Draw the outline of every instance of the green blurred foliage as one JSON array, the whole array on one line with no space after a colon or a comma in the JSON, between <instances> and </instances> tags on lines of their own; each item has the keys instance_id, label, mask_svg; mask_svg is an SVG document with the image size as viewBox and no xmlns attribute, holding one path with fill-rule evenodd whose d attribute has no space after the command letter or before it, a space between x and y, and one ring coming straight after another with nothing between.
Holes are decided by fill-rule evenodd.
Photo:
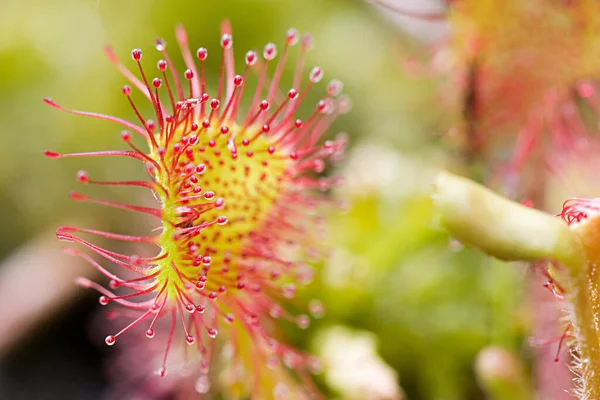
<instances>
[{"instance_id":1,"label":"green blurred foliage","mask_svg":"<svg viewBox=\"0 0 600 400\"><path fill-rule=\"evenodd\" d=\"M341 243L345 258L339 261L343 266L332 263L324 269L326 274L336 267L343 285L323 286L321 294L329 310L328 323L334 320L377 333L383 358L399 372L403 388L410 398L433 398L456 399L479 398L480 394L473 377L472 362L481 348L490 343L502 343L518 351L528 328L520 304L525 298L519 286L524 277L524 269L519 266L512 267L500 262L489 260L474 251L464 249L436 228L429 198L411 196L397 202L394 214L386 210L383 216L377 214L388 208L375 198L361 199L348 215L341 217L334 226L339 229L333 239Z\"/></svg>"},{"instance_id":2,"label":"green blurred foliage","mask_svg":"<svg viewBox=\"0 0 600 400\"><path fill-rule=\"evenodd\" d=\"M109 42L123 61L132 68L129 51L136 46L145 51L143 61L150 71L158 58L152 40L161 35L175 48L174 25L181 22L187 27L192 48L206 46L209 50L209 79L214 89L218 77L219 23L226 17L232 21L236 54L259 48L271 40L281 45L286 29L292 26L315 35L316 48L310 53L310 63L322 65L328 78L340 78L353 101L353 111L337 121L331 133L348 131L355 147L374 144L406 159L397 167L408 171L439 168L452 163L441 150L437 133L445 128L443 106L434 98L440 82L415 76L403 69L399 61L420 46L409 38L398 39L398 32L362 1L340 0L224 0L220 1L196 0L3 0L0 4L0 162L0 215L2 219L0 254L3 258L36 234L69 220L96 220L94 227L135 234L138 225L147 226L139 217L91 205L74 204L66 194L77 187L75 171L85 169L97 179L123 179L144 178L144 172L137 163L96 158L51 160L42 157L45 149L63 152L122 148L118 125L57 112L41 102L45 95L68 107L104 113L130 119L136 117L119 90L125 81L103 55L103 46ZM292 330L295 341L308 348L312 335L323 327L340 324L373 332L379 339L382 359L398 371L403 389L411 399L481 399L472 368L476 353L488 343L501 343L518 351L526 324L520 311L522 269L490 261L473 251L461 250L436 226L427 192L428 175L423 173L399 195L392 195L370 184L340 193L353 204L348 212L330 217L331 242L335 245L331 261L323 266L319 281L303 292L306 299L321 298L328 313L307 331ZM132 189L85 188L86 193L116 200L125 199L142 204L153 199ZM366 163L361 167L376 180L383 172ZM183 64L172 47L171 54L178 66ZM293 71L287 70L285 78L289 82ZM392 185L404 186L403 178Z\"/></svg>"}]
</instances>

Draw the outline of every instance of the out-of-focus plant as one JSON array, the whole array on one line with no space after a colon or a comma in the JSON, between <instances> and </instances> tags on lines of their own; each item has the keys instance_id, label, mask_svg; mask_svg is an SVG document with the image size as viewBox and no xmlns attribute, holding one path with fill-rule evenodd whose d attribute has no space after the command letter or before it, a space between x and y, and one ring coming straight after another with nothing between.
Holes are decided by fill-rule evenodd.
<instances>
[{"instance_id":1,"label":"out-of-focus plant","mask_svg":"<svg viewBox=\"0 0 600 400\"><path fill-rule=\"evenodd\" d=\"M422 183L431 181L437 170L430 163L430 159L443 159L444 154L436 149L417 154L402 155L371 140L359 143L349 152L343 172L345 183L340 190L352 205L346 213L331 216L331 237L334 247L330 261L323 267L320 291L327 313L323 323L335 322L374 333L378 339L380 355L399 375L403 390L412 398L438 398L461 399L477 396L478 391L471 366L480 349L492 340L513 348L523 340L529 328L526 316L518 305L522 303L522 293L514 288L522 278L522 269L508 269L498 263L488 263L486 270L478 266L487 260L474 252L460 251L461 246L451 241L454 251L448 252L449 242L445 234L432 224L432 206L428 196L428 187Z\"/></svg>"},{"instance_id":2,"label":"out-of-focus plant","mask_svg":"<svg viewBox=\"0 0 600 400\"><path fill-rule=\"evenodd\" d=\"M531 196L544 181L539 175L540 171L556 173L566 164L581 163L581 157L590 157L589 146L597 146L592 139L598 119L598 101L593 79L600 77L600 37L597 32L600 25L600 5L595 1L508 1L499 6L494 1L461 0L452 2L448 17L452 33L446 50L456 82L456 92L462 94L460 105L463 121L463 141L467 154L493 167L499 163L505 164L499 173L511 195ZM501 148L511 151L508 162L497 157Z\"/></svg>"},{"instance_id":3,"label":"out-of-focus plant","mask_svg":"<svg viewBox=\"0 0 600 400\"><path fill-rule=\"evenodd\" d=\"M103 181L90 178L84 170L76 174L82 184L150 188L160 207L146 207L92 198L72 192L72 199L139 212L155 217L161 224L158 235L137 236L62 225L56 234L60 240L79 245L123 268L133 278L119 277L73 246L64 250L87 261L109 280L110 290L88 279L79 279L80 285L99 291L101 305L115 303L128 309L123 314L135 319L116 334L105 337L106 344L112 346L122 334L144 323L146 337L166 336L165 348L157 374L165 378L168 354L175 346L175 335L181 334L184 343L198 350L192 355L183 350L183 359L196 365L200 381L208 381L211 364L223 358L214 340L220 332L226 332L228 353L223 390L229 398L249 394L255 399L318 394L308 373L319 368L314 358L278 341L278 321L288 321L306 329L310 320L307 314L295 315L285 301L296 297L297 286L310 282L314 273L305 260L322 257L324 249L318 240L322 218L318 211L336 205L327 193L339 180L321 175L327 167L339 161L347 141L345 135L324 142L320 140L337 116L348 111L349 100L341 94L342 82L332 79L313 111L301 120L298 109L313 87L323 79L323 70L318 66L305 73L305 55L312 45L312 37L289 29L277 62L278 47L270 42L261 52L247 51L243 73L236 76L231 28L227 21L222 24L220 74L216 92L209 96L205 71L208 49L200 47L193 55L189 48L187 32L179 25L175 35L188 69L180 76L166 51L166 41L157 39L155 46L162 56L154 75L142 66L142 50L134 49L131 54L139 75L133 74L108 47L105 53L130 83L121 89L139 120L136 124L116 117L68 109L47 98L45 102L55 109L112 122L127 128L120 135L129 150L70 153L45 152L49 158L88 157L123 157L143 162L151 181ZM92 244L79 235L89 235L126 242L155 245L161 248L155 256L124 255ZM290 89L283 92L282 73L293 47L301 47ZM252 69L259 76L248 107L243 105L242 96ZM145 118L146 109L136 104L133 88L149 101L152 119ZM295 371L304 384L294 385L285 368ZM149 147L148 151L141 150L138 138ZM170 319L163 331L160 317Z\"/></svg>"},{"instance_id":4,"label":"out-of-focus plant","mask_svg":"<svg viewBox=\"0 0 600 400\"><path fill-rule=\"evenodd\" d=\"M370 399L375 400L399 400L404 397L398 385L397 373L377 355L377 341L374 334L366 332L355 332L341 326L335 326L320 333L315 340L318 353L327 367L325 372L327 383L341 395L343 399L352 400Z\"/></svg>"},{"instance_id":5,"label":"out-of-focus plant","mask_svg":"<svg viewBox=\"0 0 600 400\"><path fill-rule=\"evenodd\" d=\"M483 175L479 171L476 177L491 182L490 171L495 174L495 185L500 184L513 196L527 197L540 182L539 171L557 173L567 164L580 163L582 157L593 163L589 146L597 146L592 139L598 119L599 104L595 79L600 78L600 38L597 33L600 26L600 5L594 0L570 1L556 1L534 0L526 2L511 0L499 4L491 0L446 0L444 9L424 12L418 7L405 5L402 0L374 0L393 12L433 23L442 22L447 23L449 34L431 49L435 54L428 67L432 73L447 75L450 81L443 97L450 99L449 105L460 122L453 127L453 140L459 144L467 161L484 164Z\"/></svg>"},{"instance_id":6,"label":"out-of-focus plant","mask_svg":"<svg viewBox=\"0 0 600 400\"><path fill-rule=\"evenodd\" d=\"M476 361L475 368L478 378L481 384L485 389L490 398L496 400L527 400L533 398L531 383L529 381L527 373L523 364L515 354L505 348L498 346L488 346L481 351L478 356Z\"/></svg>"}]
</instances>

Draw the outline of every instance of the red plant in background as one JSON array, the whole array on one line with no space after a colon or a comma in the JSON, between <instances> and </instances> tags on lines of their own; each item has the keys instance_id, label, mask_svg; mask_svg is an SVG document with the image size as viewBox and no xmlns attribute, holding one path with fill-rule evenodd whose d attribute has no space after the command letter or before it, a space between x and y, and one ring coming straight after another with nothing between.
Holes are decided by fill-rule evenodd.
<instances>
[{"instance_id":1,"label":"red plant in background","mask_svg":"<svg viewBox=\"0 0 600 400\"><path fill-rule=\"evenodd\" d=\"M83 278L79 284L99 291L101 305L116 303L137 312L137 317L120 331L106 337L106 344L114 345L120 336L136 325L144 325L148 339L160 336L165 339L164 357L157 374L167 375L167 359L173 340L183 340L201 354L198 368L206 375L216 351L214 339L224 331L234 351L233 361L251 377L241 380L246 390L259 397L270 378L262 369L283 364L297 372L312 392L312 387L307 373L313 362L312 358L276 340L273 334L274 320L288 320L305 329L310 321L307 315L295 316L286 310L284 302L295 296L297 285L310 281L313 271L303 260L324 253L316 236L319 232L320 210L334 202L324 192L338 183L337 178L320 177L329 162L336 162L341 156L347 140L343 136L321 143L321 139L335 118L349 109L349 101L341 95L342 83L334 79L327 85L325 95L310 115L300 120L298 109L310 90L323 78L323 70L317 66L308 73L308 81L304 84L305 56L313 41L308 34L300 38L296 30L290 29L278 63L276 44L265 45L261 58L255 50L245 53L245 69L241 75L235 75L231 30L228 22L223 22L221 39L222 59L217 92L208 95L205 68L208 51L202 47L192 56L184 27L176 27L176 37L188 69L180 76L166 51L166 43L159 38L155 47L164 57L157 64L158 77L151 78L141 64L142 50L132 50L132 57L139 70L139 78L120 62L110 47L105 50L109 58L130 83L121 89L139 120L135 123L111 116L67 109L48 99L44 101L52 107L75 114L116 122L126 128L120 135L130 150L121 150L63 154L46 151L49 158L111 156L125 157L143 162L150 177L149 181L95 181L84 171L77 172L79 181L85 184L141 187L152 190L159 203L157 207L144 207L90 198L77 192L70 195L74 199L149 214L161 224L160 232L154 236L133 236L67 226L58 228L57 235L61 241L77 244L136 275L134 279L122 279L105 268L87 254L68 247L68 253L82 257L110 280L110 290ZM102 248L84 239L82 235L160 246L156 256L147 258L121 254ZM291 49L299 43L300 51L291 87L285 94L280 92L283 71ZM132 87L140 91L153 107L153 119L147 119L132 98ZM250 69L257 71L258 80L246 113L242 101ZM158 331L157 319L167 317L170 321L166 332ZM143 138L150 150L144 151L135 144L134 136Z\"/></svg>"},{"instance_id":2,"label":"red plant in background","mask_svg":"<svg viewBox=\"0 0 600 400\"><path fill-rule=\"evenodd\" d=\"M527 186L536 185L538 171L561 172L565 166L580 162L584 157L587 162L593 162L593 155L598 147L597 134L600 107L596 83L600 75L599 39L597 33L600 26L600 3L594 0L569 1L565 0L509 0L501 4L493 0L445 0L446 9L435 12L425 12L406 6L402 0L373 0L378 4L396 13L431 22L448 22L450 33L431 49L436 53L435 62L429 66L437 75L441 68L449 75L452 89L447 91L463 121L459 129L451 130L469 160L477 159L493 169L514 195Z\"/></svg>"},{"instance_id":3,"label":"red plant in background","mask_svg":"<svg viewBox=\"0 0 600 400\"><path fill-rule=\"evenodd\" d=\"M464 112L468 145L473 153L488 154L499 146L513 148L506 172L513 180L526 168L544 168L557 173L568 163L577 162L594 143L597 117L589 113L598 111L593 81L600 71L600 58L595 50L599 44L596 27L600 25L600 5L594 1L549 1L535 0L531 2L510 1L499 7L489 0L480 2L463 0L455 3L448 16L453 30L449 45L452 52L463 65L464 79L462 84L465 89Z\"/></svg>"}]
</instances>

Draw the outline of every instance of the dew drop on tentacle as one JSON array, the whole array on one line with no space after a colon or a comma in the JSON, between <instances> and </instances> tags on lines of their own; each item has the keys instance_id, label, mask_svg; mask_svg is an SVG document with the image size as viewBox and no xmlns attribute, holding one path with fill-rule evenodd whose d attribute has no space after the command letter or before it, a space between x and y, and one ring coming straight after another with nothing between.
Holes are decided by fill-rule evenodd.
<instances>
[{"instance_id":1,"label":"dew drop on tentacle","mask_svg":"<svg viewBox=\"0 0 600 400\"><path fill-rule=\"evenodd\" d=\"M289 388L283 383L279 383L274 387L273 392L274 398L278 400L285 400L289 399Z\"/></svg>"},{"instance_id":2,"label":"dew drop on tentacle","mask_svg":"<svg viewBox=\"0 0 600 400\"><path fill-rule=\"evenodd\" d=\"M315 318L322 318L325 314L325 309L321 301L317 300L311 300L309 304L309 311L311 315Z\"/></svg>"},{"instance_id":3,"label":"dew drop on tentacle","mask_svg":"<svg viewBox=\"0 0 600 400\"><path fill-rule=\"evenodd\" d=\"M112 335L110 335L105 338L105 340L106 344L110 346L114 345L116 342L116 337Z\"/></svg>"},{"instance_id":4,"label":"dew drop on tentacle","mask_svg":"<svg viewBox=\"0 0 600 400\"><path fill-rule=\"evenodd\" d=\"M214 339L215 338L217 337L218 331L214 328L210 328L207 330L208 336L209 336Z\"/></svg>"},{"instance_id":5,"label":"dew drop on tentacle","mask_svg":"<svg viewBox=\"0 0 600 400\"><path fill-rule=\"evenodd\" d=\"M290 283L283 286L282 291L283 296L288 299L291 299L295 297L296 293L296 289L295 285Z\"/></svg>"},{"instance_id":6,"label":"dew drop on tentacle","mask_svg":"<svg viewBox=\"0 0 600 400\"><path fill-rule=\"evenodd\" d=\"M309 327L310 323L310 318L306 315L300 315L296 317L296 322L297 326L301 329L306 329Z\"/></svg>"},{"instance_id":7,"label":"dew drop on tentacle","mask_svg":"<svg viewBox=\"0 0 600 400\"><path fill-rule=\"evenodd\" d=\"M197 392L201 394L207 394L210 390L211 386L209 377L207 375L203 374L198 378L197 379L194 387L196 391Z\"/></svg>"}]
</instances>

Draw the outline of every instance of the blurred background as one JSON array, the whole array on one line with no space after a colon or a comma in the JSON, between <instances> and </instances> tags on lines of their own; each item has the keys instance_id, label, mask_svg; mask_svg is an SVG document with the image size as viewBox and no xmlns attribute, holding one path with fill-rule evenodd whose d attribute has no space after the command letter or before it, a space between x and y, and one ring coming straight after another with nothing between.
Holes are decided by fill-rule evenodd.
<instances>
[{"instance_id":1,"label":"blurred background","mask_svg":"<svg viewBox=\"0 0 600 400\"><path fill-rule=\"evenodd\" d=\"M68 192L77 189L76 170L85 169L96 179L144 178L144 171L135 163L102 159L49 160L42 155L45 149L61 152L122 149L118 126L58 112L41 102L45 95L68 107L130 118L135 117L120 90L125 81L105 57L102 47L109 42L121 58L128 61L131 48L140 47L149 66L154 66L153 40L159 36L174 44L174 26L181 21L188 29L191 46L218 50L219 24L223 18L231 19L237 55L272 41L280 45L289 26L314 35L316 44L308 59L325 69L326 79L341 78L353 103L352 111L338 120L330 133L347 132L352 140L345 162L336 173L345 176L347 184L337 193L350 201L349 211L329 217L332 257L321 266L318 280L299 294L307 299L320 298L327 312L306 331L290 330L291 341L323 358L329 368L315 378L330 399L487 399L496 396L487 383L489 374L519 381L522 398L529 398L539 383L537 361L541 360L546 376L570 379L563 365L552 363L557 343L531 348L527 342L536 321L546 315L542 308L531 313L527 300L529 269L522 265L503 265L459 245L435 225L428 193L432 176L441 168L457 169L462 162L449 134L458 119L452 93L448 94L448 75L424 73L419 64L431 62L431 49L449 33L447 23L402 16L359 0L228 0L214 1L170 0L1 0L0 7L0 232L0 400L91 399L117 398L111 373L116 348L108 348L102 340L110 329L99 309L97 294L74 285L76 276L93 276L92 267L62 253L54 235L57 225L70 224L119 232L142 232L153 227L141 217L68 200ZM86 187L86 193L116 200L139 196L136 191ZM402 4L441 10L440 2L419 0ZM192 398L166 391L149 398ZM153 202L152 196L142 193L135 203ZM216 56L208 73L217 77ZM180 66L177 50L170 54ZM561 333L552 329L548 338ZM515 379L509 371L521 371Z\"/></svg>"}]
</instances>

